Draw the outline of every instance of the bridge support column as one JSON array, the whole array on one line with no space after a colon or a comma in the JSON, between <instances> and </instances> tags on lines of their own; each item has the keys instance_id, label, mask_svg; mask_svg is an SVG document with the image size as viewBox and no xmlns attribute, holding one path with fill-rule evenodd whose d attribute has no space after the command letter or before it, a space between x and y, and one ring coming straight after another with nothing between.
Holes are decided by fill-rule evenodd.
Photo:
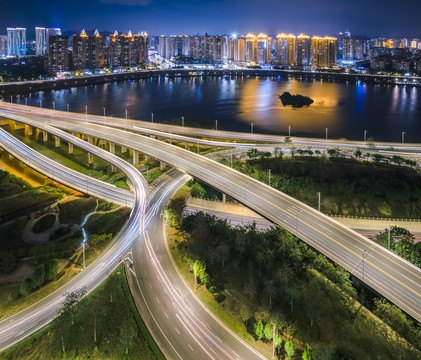
<instances>
[{"instance_id":1,"label":"bridge support column","mask_svg":"<svg viewBox=\"0 0 421 360\"><path fill-rule=\"evenodd\" d=\"M43 132L43 142L47 142L48 140L48 132L44 131Z\"/></svg>"},{"instance_id":2,"label":"bridge support column","mask_svg":"<svg viewBox=\"0 0 421 360\"><path fill-rule=\"evenodd\" d=\"M17 122L18 121L13 120L9 120L9 126L11 131L20 130L20 129L24 129L25 125Z\"/></svg>"},{"instance_id":3,"label":"bridge support column","mask_svg":"<svg viewBox=\"0 0 421 360\"><path fill-rule=\"evenodd\" d=\"M226 203L226 194L224 193L222 193L222 202L225 203Z\"/></svg>"},{"instance_id":4,"label":"bridge support column","mask_svg":"<svg viewBox=\"0 0 421 360\"><path fill-rule=\"evenodd\" d=\"M90 136L87 136L87 141L89 144L93 144L93 142L94 138Z\"/></svg>"},{"instance_id":5,"label":"bridge support column","mask_svg":"<svg viewBox=\"0 0 421 360\"><path fill-rule=\"evenodd\" d=\"M60 147L60 138L56 136L54 136L55 142L55 146L56 148Z\"/></svg>"},{"instance_id":6,"label":"bridge support column","mask_svg":"<svg viewBox=\"0 0 421 360\"><path fill-rule=\"evenodd\" d=\"M99 139L98 142L98 146L102 148L104 147L105 141L103 139Z\"/></svg>"},{"instance_id":7,"label":"bridge support column","mask_svg":"<svg viewBox=\"0 0 421 360\"><path fill-rule=\"evenodd\" d=\"M161 171L164 170L167 165L165 162L160 161L160 169Z\"/></svg>"},{"instance_id":8,"label":"bridge support column","mask_svg":"<svg viewBox=\"0 0 421 360\"><path fill-rule=\"evenodd\" d=\"M150 157L149 156L145 154L144 157L145 161L149 161Z\"/></svg>"},{"instance_id":9,"label":"bridge support column","mask_svg":"<svg viewBox=\"0 0 421 360\"><path fill-rule=\"evenodd\" d=\"M115 143L111 142L109 142L109 151L111 154L115 154Z\"/></svg>"},{"instance_id":10,"label":"bridge support column","mask_svg":"<svg viewBox=\"0 0 421 360\"><path fill-rule=\"evenodd\" d=\"M189 150L189 146L187 142L185 144L185 149L188 150Z\"/></svg>"},{"instance_id":11,"label":"bridge support column","mask_svg":"<svg viewBox=\"0 0 421 360\"><path fill-rule=\"evenodd\" d=\"M74 147L72 143L69 142L68 145L68 154L73 154Z\"/></svg>"},{"instance_id":12,"label":"bridge support column","mask_svg":"<svg viewBox=\"0 0 421 360\"><path fill-rule=\"evenodd\" d=\"M122 154L127 152L127 147L123 146L121 146L121 152Z\"/></svg>"},{"instance_id":13,"label":"bridge support column","mask_svg":"<svg viewBox=\"0 0 421 360\"><path fill-rule=\"evenodd\" d=\"M33 135L33 130L32 126L25 124L24 127L25 131L24 129L24 134L29 136L32 135Z\"/></svg>"},{"instance_id":14,"label":"bridge support column","mask_svg":"<svg viewBox=\"0 0 421 360\"><path fill-rule=\"evenodd\" d=\"M93 162L93 154L89 153L88 154L88 163L90 166Z\"/></svg>"},{"instance_id":15,"label":"bridge support column","mask_svg":"<svg viewBox=\"0 0 421 360\"><path fill-rule=\"evenodd\" d=\"M7 125L9 125L9 120L7 119L0 119L0 126Z\"/></svg>"},{"instance_id":16,"label":"bridge support column","mask_svg":"<svg viewBox=\"0 0 421 360\"><path fill-rule=\"evenodd\" d=\"M138 166L139 164L139 152L135 150L133 150L133 164L134 166Z\"/></svg>"}]
</instances>

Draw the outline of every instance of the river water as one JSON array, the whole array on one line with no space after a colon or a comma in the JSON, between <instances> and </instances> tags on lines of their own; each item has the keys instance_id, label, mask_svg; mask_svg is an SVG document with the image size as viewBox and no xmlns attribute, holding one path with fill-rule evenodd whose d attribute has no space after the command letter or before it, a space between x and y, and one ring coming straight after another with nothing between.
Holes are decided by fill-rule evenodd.
<instances>
[{"instance_id":1,"label":"river water","mask_svg":"<svg viewBox=\"0 0 421 360\"><path fill-rule=\"evenodd\" d=\"M297 135L325 137L328 128L328 138L344 138L362 140L367 129L367 138L372 137L376 140L401 142L403 131L405 142L421 142L421 88L400 86L369 85L357 83L341 83L281 78L214 77L216 78L163 78L133 81L117 82L99 85L36 93L29 97L28 104L38 106L41 99L42 106L51 108L55 102L56 109L66 110L69 103L70 111L85 112L85 104L88 108L88 113L102 115L104 106L107 116L124 117L127 108L129 118L151 121L151 112L156 123L178 118L181 125L181 116L184 116L186 125L193 122L197 124L208 122L212 127L218 120L218 129L250 132L253 123L254 132L281 134L288 134L289 128L292 136ZM308 96L315 100L311 106L299 109L283 106L278 96L285 91ZM16 102L25 103L23 96Z\"/></svg>"}]
</instances>

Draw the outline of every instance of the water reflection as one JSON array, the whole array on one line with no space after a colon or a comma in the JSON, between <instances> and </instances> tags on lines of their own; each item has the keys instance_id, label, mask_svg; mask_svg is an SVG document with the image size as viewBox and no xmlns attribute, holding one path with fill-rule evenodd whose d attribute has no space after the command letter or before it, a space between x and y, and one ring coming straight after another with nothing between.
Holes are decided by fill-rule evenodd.
<instances>
[{"instance_id":1,"label":"water reflection","mask_svg":"<svg viewBox=\"0 0 421 360\"><path fill-rule=\"evenodd\" d=\"M406 131L408 142L419 142L421 138L421 92L417 88L398 86L384 86L289 79L280 77L272 78L227 77L221 78L175 78L160 77L156 79L108 83L109 84L35 93L28 97L28 104L38 106L41 99L43 107L52 108L53 100L57 109L66 111L68 103L71 111L83 113L87 104L88 113L102 115L105 106L107 115L124 118L126 108L130 118L149 120L154 112L154 121L163 121L185 116L187 123L189 118L194 119L218 120L218 127L230 130L250 131L250 124L254 123L255 131L286 134L290 125L292 135L303 135L324 136L325 128L329 128L329 136L361 139L365 129L377 140L399 141L401 131ZM283 106L278 96L285 91L310 97L316 101L309 107L298 109ZM25 96L14 101L25 104Z\"/></svg>"}]
</instances>

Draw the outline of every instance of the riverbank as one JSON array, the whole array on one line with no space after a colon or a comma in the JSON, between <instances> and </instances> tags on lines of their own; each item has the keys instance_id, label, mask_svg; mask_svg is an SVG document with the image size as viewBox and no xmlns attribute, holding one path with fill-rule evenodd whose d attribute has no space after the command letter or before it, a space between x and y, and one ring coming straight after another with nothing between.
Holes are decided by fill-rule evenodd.
<instances>
[{"instance_id":1,"label":"riverbank","mask_svg":"<svg viewBox=\"0 0 421 360\"><path fill-rule=\"evenodd\" d=\"M80 77L64 79L32 81L19 83L4 83L0 84L0 97L13 96L42 91L64 89L74 87L102 84L110 82L142 79L162 77L195 77L199 76L208 77L222 77L226 76L235 77L241 76L260 77L275 77L282 76L294 78L341 82L359 82L372 84L417 86L421 86L421 77L412 77L381 75L361 74L353 74L331 71L316 71L267 69L243 69L239 70L221 69L202 69L198 70L192 69L168 69L166 70L146 70Z\"/></svg>"}]
</instances>

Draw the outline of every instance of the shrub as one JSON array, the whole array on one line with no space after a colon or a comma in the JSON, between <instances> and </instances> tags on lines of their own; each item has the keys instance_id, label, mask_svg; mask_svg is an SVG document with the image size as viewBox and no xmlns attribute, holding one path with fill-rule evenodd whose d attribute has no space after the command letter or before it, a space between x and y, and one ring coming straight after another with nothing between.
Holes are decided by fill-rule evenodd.
<instances>
[{"instance_id":1,"label":"shrub","mask_svg":"<svg viewBox=\"0 0 421 360\"><path fill-rule=\"evenodd\" d=\"M31 289L30 281L31 280L27 279L23 281L20 286L20 292L22 296L26 296L29 293Z\"/></svg>"},{"instance_id":2,"label":"shrub","mask_svg":"<svg viewBox=\"0 0 421 360\"><path fill-rule=\"evenodd\" d=\"M46 265L46 280L50 281L54 279L58 273L59 263L58 259L54 258L54 259L49 260L47 264Z\"/></svg>"},{"instance_id":3,"label":"shrub","mask_svg":"<svg viewBox=\"0 0 421 360\"><path fill-rule=\"evenodd\" d=\"M39 287L45 282L46 274L45 267L43 266L41 266L37 268L32 276L30 281L31 285L31 289L35 289Z\"/></svg>"},{"instance_id":4,"label":"shrub","mask_svg":"<svg viewBox=\"0 0 421 360\"><path fill-rule=\"evenodd\" d=\"M56 216L53 214L47 214L39 219L35 224L32 229L34 233L41 233L51 228L54 224L56 220Z\"/></svg>"}]
</instances>

